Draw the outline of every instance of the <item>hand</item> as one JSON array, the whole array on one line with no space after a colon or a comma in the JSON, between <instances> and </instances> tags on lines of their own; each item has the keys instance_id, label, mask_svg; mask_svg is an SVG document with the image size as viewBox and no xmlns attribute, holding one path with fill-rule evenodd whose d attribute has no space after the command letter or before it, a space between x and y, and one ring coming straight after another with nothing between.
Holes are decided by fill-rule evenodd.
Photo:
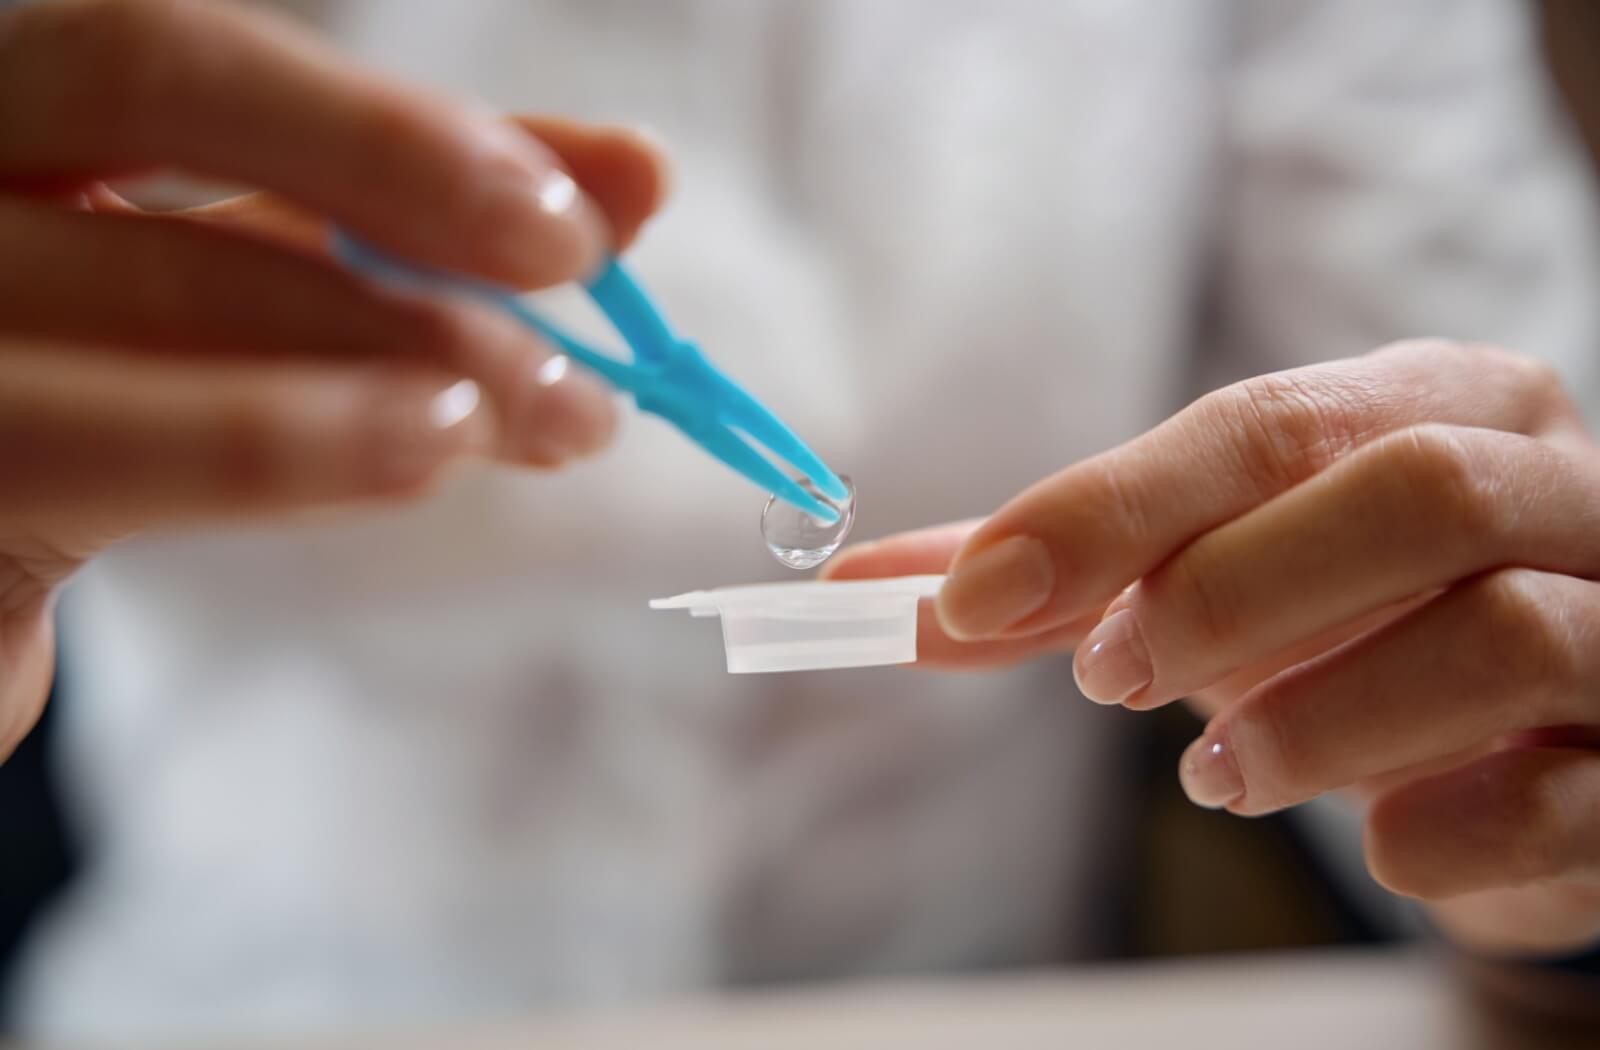
<instances>
[{"instance_id":1,"label":"hand","mask_svg":"<svg viewBox=\"0 0 1600 1050\"><path fill-rule=\"evenodd\" d=\"M1433 341L1400 344L1362 358L1261 377L1215 392L1133 442L1060 472L1017 497L984 522L907 534L840 554L830 575L852 577L950 570L921 640L932 661L951 667L1003 662L1077 645L1077 682L1089 698L1143 711L1189 695L1212 721L1181 762L1180 777L1193 801L1244 815L1266 814L1344 787L1367 799L1366 854L1372 875L1394 891L1430 901L1440 925L1477 949L1562 951L1600 938L1600 583L1600 453L1549 370L1503 351Z\"/></svg>"},{"instance_id":2,"label":"hand","mask_svg":"<svg viewBox=\"0 0 1600 1050\"><path fill-rule=\"evenodd\" d=\"M211 3L94 0L21 6L0 16L0 354L0 760L34 723L52 671L49 606L57 585L95 551L135 529L182 520L414 497L450 462L470 454L548 468L601 448L614 427L612 397L502 319L480 308L382 289L342 272L323 255L330 220L407 259L515 286L534 287L577 278L631 238L664 193L664 166L652 147L629 133L552 120L508 120L359 70L274 18ZM270 191L183 213L144 214L109 190L101 178L173 167Z\"/></svg>"}]
</instances>

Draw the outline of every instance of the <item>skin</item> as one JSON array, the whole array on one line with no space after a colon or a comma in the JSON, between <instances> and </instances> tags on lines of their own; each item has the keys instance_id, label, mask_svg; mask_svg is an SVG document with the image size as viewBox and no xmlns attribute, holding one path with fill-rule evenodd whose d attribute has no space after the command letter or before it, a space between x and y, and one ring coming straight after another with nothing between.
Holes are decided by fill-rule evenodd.
<instances>
[{"instance_id":1,"label":"skin","mask_svg":"<svg viewBox=\"0 0 1600 1050\"><path fill-rule=\"evenodd\" d=\"M109 543L147 527L413 499L467 456L551 469L602 449L614 430L613 398L508 322L478 307L386 290L340 271L324 254L329 222L417 262L525 289L581 278L609 251L623 249L660 203L667 183L663 160L649 143L628 131L544 118L507 118L360 69L283 22L257 11L209 3L89 0L22 6L0 16L0 243L16 246L0 255L0 752L3 759L37 719L52 673L51 603L63 580ZM146 214L114 194L103 179L169 168L258 188L258 192L187 212Z\"/></svg>"},{"instance_id":2,"label":"skin","mask_svg":"<svg viewBox=\"0 0 1600 1050\"><path fill-rule=\"evenodd\" d=\"M1554 374L1530 359L1493 348L1427 340L1392 345L1365 356L1252 379L1211 394L1142 436L1037 483L985 519L906 534L841 552L827 570L834 579L949 571L950 577L921 625L924 661L946 668L988 667L1074 649L1077 680L1089 699L1143 711L1185 698L1210 722L1184 758L1179 775L1193 800L1246 816L1270 813L1340 790L1365 807L1365 860L1374 878L1394 892L1425 901L1438 925L1470 950L1511 955L1583 949L1600 933L1600 583L1600 453Z\"/></svg>"}]
</instances>

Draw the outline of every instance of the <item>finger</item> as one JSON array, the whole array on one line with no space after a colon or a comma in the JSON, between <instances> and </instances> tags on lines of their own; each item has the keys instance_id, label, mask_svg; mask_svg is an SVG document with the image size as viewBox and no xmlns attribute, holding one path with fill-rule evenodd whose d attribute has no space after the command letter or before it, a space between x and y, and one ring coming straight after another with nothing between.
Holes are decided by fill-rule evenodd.
<instances>
[{"instance_id":1,"label":"finger","mask_svg":"<svg viewBox=\"0 0 1600 1050\"><path fill-rule=\"evenodd\" d=\"M81 210L105 214L135 214L141 210L102 181L97 180L83 186L77 203L81 206Z\"/></svg>"},{"instance_id":2,"label":"finger","mask_svg":"<svg viewBox=\"0 0 1600 1050\"><path fill-rule=\"evenodd\" d=\"M403 294L357 278L301 254L194 224L145 217L84 215L0 200L0 237L33 246L31 252L0 254L0 300L8 303L7 324L12 332L63 341L189 351L207 355L249 353L279 358L305 356L418 363L475 379L496 409L500 456L545 468L598 451L608 443L615 429L615 399L607 388L566 368L567 358L551 358L537 341L512 321L474 304Z\"/></svg>"},{"instance_id":3,"label":"finger","mask_svg":"<svg viewBox=\"0 0 1600 1050\"><path fill-rule=\"evenodd\" d=\"M1429 901L1428 919L1455 945L1484 959L1543 958L1585 954L1600 940L1600 874L1555 882L1538 882L1518 887L1472 891ZM1591 1012L1600 1004L1591 997L1584 1000ZM1533 969L1528 975L1536 980L1544 975Z\"/></svg>"},{"instance_id":4,"label":"finger","mask_svg":"<svg viewBox=\"0 0 1600 1050\"><path fill-rule=\"evenodd\" d=\"M849 546L835 554L820 572L820 578L841 580L941 574L945 572L951 560L969 535L982 523L982 519L972 519L895 534L886 538Z\"/></svg>"},{"instance_id":5,"label":"finger","mask_svg":"<svg viewBox=\"0 0 1600 1050\"><path fill-rule=\"evenodd\" d=\"M950 638L941 627L929 599L919 603L917 631L917 668L946 671L974 671L1001 668L1049 656L1069 653L1093 625L1093 618L1085 618L1044 633L1027 637L976 642L966 642Z\"/></svg>"},{"instance_id":6,"label":"finger","mask_svg":"<svg viewBox=\"0 0 1600 1050\"><path fill-rule=\"evenodd\" d=\"M563 118L544 115L521 115L508 118L551 150L592 201L600 208L607 220L611 249L620 253L634 241L643 225L659 210L669 194L671 178L666 156L655 140L635 129L614 126L585 124Z\"/></svg>"},{"instance_id":7,"label":"finger","mask_svg":"<svg viewBox=\"0 0 1600 1050\"><path fill-rule=\"evenodd\" d=\"M1432 425L1399 431L1367 444L1320 474L1194 541L1148 575L1091 636L1075 663L1080 686L1090 698L1148 709L1202 688L1232 672L1366 614L1497 566L1510 564L1583 575L1599 568L1590 523L1600 519L1600 478L1591 455L1576 458L1530 437L1480 429Z\"/></svg>"},{"instance_id":8,"label":"finger","mask_svg":"<svg viewBox=\"0 0 1600 1050\"><path fill-rule=\"evenodd\" d=\"M960 551L936 606L947 630L957 637L982 637L1004 632L1048 629L1106 601L1192 540L1314 475L1358 446L1398 428L1434 421L1532 434L1572 410L1549 371L1505 352L1433 341L1403 344L1366 357L1260 377L1207 396L1162 425L1117 449L1076 465L1030 488L988 519Z\"/></svg>"},{"instance_id":9,"label":"finger","mask_svg":"<svg viewBox=\"0 0 1600 1050\"><path fill-rule=\"evenodd\" d=\"M0 599L0 765L5 762L37 722L50 691L55 666L54 619L49 610L51 601L48 592L15 593L15 588L8 586Z\"/></svg>"},{"instance_id":10,"label":"finger","mask_svg":"<svg viewBox=\"0 0 1600 1050\"><path fill-rule=\"evenodd\" d=\"M879 578L942 573L966 537L982 523L980 518L910 531L846 548L834 556L821 571L820 578L837 580ZM1069 651L1098 620L1098 613L1043 634L1022 638L970 643L951 638L941 627L930 600L919 604L917 660L918 667L943 670L976 670L1006 666L1045 655Z\"/></svg>"},{"instance_id":11,"label":"finger","mask_svg":"<svg viewBox=\"0 0 1600 1050\"><path fill-rule=\"evenodd\" d=\"M1365 844L1368 867L1375 878L1392 892L1435 901L1467 893L1579 877L1600 877L1600 836L1594 835L1594 815L1600 808L1600 753L1576 749L1514 749L1502 751L1445 774L1399 787L1375 801L1367 818Z\"/></svg>"},{"instance_id":12,"label":"finger","mask_svg":"<svg viewBox=\"0 0 1600 1050\"><path fill-rule=\"evenodd\" d=\"M325 218L276 193L256 192L240 195L210 204L162 214L163 219L188 220L288 247L304 254L331 260L330 225Z\"/></svg>"},{"instance_id":13,"label":"finger","mask_svg":"<svg viewBox=\"0 0 1600 1050\"><path fill-rule=\"evenodd\" d=\"M0 521L33 523L97 521L136 526L223 514L254 513L330 503L411 496L425 487L446 464L461 456L485 451L489 435L475 383L435 371L332 362L299 364L136 358L122 353L8 345L0 355Z\"/></svg>"},{"instance_id":14,"label":"finger","mask_svg":"<svg viewBox=\"0 0 1600 1050\"><path fill-rule=\"evenodd\" d=\"M0 253L0 301L7 302L6 329L12 333L173 349L235 349L278 353L320 349L339 354L400 352L432 327L423 317L431 309L423 300L395 295L305 256L189 224L132 215L93 215L52 209L0 198L0 235L8 243L29 245L28 251Z\"/></svg>"},{"instance_id":15,"label":"finger","mask_svg":"<svg viewBox=\"0 0 1600 1050\"><path fill-rule=\"evenodd\" d=\"M359 70L277 18L232 5L191 2L145 3L80 0L68 3L23 6L0 17L0 180L20 182L82 178L167 165L276 190L401 257L518 286L555 284L592 270L604 250L608 233L592 205L546 147L500 118Z\"/></svg>"},{"instance_id":16,"label":"finger","mask_svg":"<svg viewBox=\"0 0 1600 1050\"><path fill-rule=\"evenodd\" d=\"M572 366L569 358L561 355L540 359L514 351L498 354L488 365L501 369L494 381L496 415L500 422L497 456L509 462L542 468L554 468L595 455L611 443L617 427L616 397L606 388ZM491 317L482 320L502 329L501 340L515 347L523 344L524 336L506 320Z\"/></svg>"},{"instance_id":17,"label":"finger","mask_svg":"<svg viewBox=\"0 0 1600 1050\"><path fill-rule=\"evenodd\" d=\"M1570 577L1527 570L1501 570L1464 583L1395 622L1265 682L1218 716L1185 754L1180 766L1184 788L1195 802L1253 816L1302 802L1326 791L1471 748L1480 742L1543 726L1596 722L1592 684L1600 673L1600 585Z\"/></svg>"},{"instance_id":18,"label":"finger","mask_svg":"<svg viewBox=\"0 0 1600 1050\"><path fill-rule=\"evenodd\" d=\"M1293 667L1306 662L1377 628L1394 621L1422 605L1435 595L1427 595L1383 608L1297 643L1264 660L1242 666L1210 686L1191 693L1184 700L1203 719L1209 721L1231 704L1269 679ZM1136 584L1132 590L1136 590L1143 584ZM1091 622L1090 628L1099 625Z\"/></svg>"},{"instance_id":19,"label":"finger","mask_svg":"<svg viewBox=\"0 0 1600 1050\"><path fill-rule=\"evenodd\" d=\"M89 180L46 186L37 186L20 189L10 188L11 195L24 200L55 207L81 211L138 211L135 207L101 181Z\"/></svg>"},{"instance_id":20,"label":"finger","mask_svg":"<svg viewBox=\"0 0 1600 1050\"><path fill-rule=\"evenodd\" d=\"M586 125L558 118L529 116L509 118L551 149L604 214L612 234L612 248L620 253L630 245L645 222L658 210L666 196L670 179L664 156L654 144L636 132L625 128ZM327 220L279 194L261 192L246 194L204 206L165 214L169 217L191 219L285 244L312 254L328 255L328 226Z\"/></svg>"}]
</instances>

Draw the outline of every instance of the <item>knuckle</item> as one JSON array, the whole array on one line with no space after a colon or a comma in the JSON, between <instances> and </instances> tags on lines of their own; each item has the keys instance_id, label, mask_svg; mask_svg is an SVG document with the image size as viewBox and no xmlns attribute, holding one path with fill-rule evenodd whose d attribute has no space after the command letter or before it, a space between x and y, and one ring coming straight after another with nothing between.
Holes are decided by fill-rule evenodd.
<instances>
[{"instance_id":1,"label":"knuckle","mask_svg":"<svg viewBox=\"0 0 1600 1050\"><path fill-rule=\"evenodd\" d=\"M1489 376L1502 374L1507 364L1515 355L1489 344L1467 342L1443 337L1415 337L1395 341L1376 348L1365 356L1404 359L1407 374L1436 373L1442 372Z\"/></svg>"},{"instance_id":2,"label":"knuckle","mask_svg":"<svg viewBox=\"0 0 1600 1050\"><path fill-rule=\"evenodd\" d=\"M1582 829L1591 805L1582 789L1562 775L1563 764L1548 762L1536 752L1502 751L1440 780L1402 788L1379 797L1370 806L1364 830L1364 848L1368 870L1381 885L1395 893L1424 900L1440 899L1474 891L1522 886L1558 877L1581 865Z\"/></svg>"},{"instance_id":3,"label":"knuckle","mask_svg":"<svg viewBox=\"0 0 1600 1050\"><path fill-rule=\"evenodd\" d=\"M1516 354L1505 351L1497 351L1504 359L1507 368L1512 371L1519 381L1519 386L1531 396L1548 403L1561 402L1566 400L1565 384L1559 374L1548 362L1523 354Z\"/></svg>"},{"instance_id":4,"label":"knuckle","mask_svg":"<svg viewBox=\"0 0 1600 1050\"><path fill-rule=\"evenodd\" d=\"M1570 404L1563 381L1555 369L1543 360L1494 345L1481 343L1457 344L1455 351L1458 359L1455 365L1468 374L1493 379L1512 393L1519 402L1529 405L1541 414L1564 408Z\"/></svg>"},{"instance_id":5,"label":"knuckle","mask_svg":"<svg viewBox=\"0 0 1600 1050\"><path fill-rule=\"evenodd\" d=\"M1241 700L1231 730L1248 798L1255 809L1277 809L1297 804L1326 790L1324 752L1326 745L1320 736L1309 731L1305 698L1290 686L1267 682Z\"/></svg>"},{"instance_id":6,"label":"knuckle","mask_svg":"<svg viewBox=\"0 0 1600 1050\"><path fill-rule=\"evenodd\" d=\"M1511 885L1522 885L1562 874L1568 867L1573 819L1573 800L1559 778L1536 771L1525 773L1522 764L1506 761L1497 764L1490 776L1495 781L1488 795L1499 812L1489 815L1489 826L1503 829L1506 836L1500 847L1505 881Z\"/></svg>"},{"instance_id":7,"label":"knuckle","mask_svg":"<svg viewBox=\"0 0 1600 1050\"><path fill-rule=\"evenodd\" d=\"M1518 402L1532 409L1534 417L1576 413L1576 409L1558 372L1547 363L1537 358L1488 343L1464 342L1440 338L1422 338L1400 341L1380 348L1372 353L1407 355L1416 358L1418 364L1432 370L1442 370L1483 379L1503 387Z\"/></svg>"},{"instance_id":8,"label":"knuckle","mask_svg":"<svg viewBox=\"0 0 1600 1050\"><path fill-rule=\"evenodd\" d=\"M1300 801L1305 794L1304 785L1315 783L1320 769L1322 744L1304 732L1301 719L1296 718L1297 710L1293 696L1268 691L1251 710L1251 768L1248 774L1250 791L1256 800L1276 805Z\"/></svg>"},{"instance_id":9,"label":"knuckle","mask_svg":"<svg viewBox=\"0 0 1600 1050\"><path fill-rule=\"evenodd\" d=\"M1495 571L1466 586L1466 614L1484 642L1476 648L1495 662L1497 676L1523 689L1534 687L1530 696L1556 699L1578 683L1582 671L1566 637L1560 612L1562 604L1544 575L1530 570L1515 569Z\"/></svg>"},{"instance_id":10,"label":"knuckle","mask_svg":"<svg viewBox=\"0 0 1600 1050\"><path fill-rule=\"evenodd\" d=\"M1480 544L1485 537L1503 536L1508 526L1503 505L1495 490L1492 471L1488 470L1479 451L1454 428L1435 423L1409 428L1385 439L1380 451L1387 476L1404 489L1412 506L1422 508L1426 517L1451 534Z\"/></svg>"},{"instance_id":11,"label":"knuckle","mask_svg":"<svg viewBox=\"0 0 1600 1050\"><path fill-rule=\"evenodd\" d=\"M1103 456L1081 463L1078 468L1086 503L1106 508L1099 521L1109 530L1135 540L1150 536L1161 517L1159 510L1163 503L1162 494L1151 492L1151 486L1138 484L1139 471L1121 471L1112 458Z\"/></svg>"},{"instance_id":12,"label":"knuckle","mask_svg":"<svg viewBox=\"0 0 1600 1050\"><path fill-rule=\"evenodd\" d=\"M1512 388L1521 392L1521 399L1532 409L1537 419L1565 416L1579 416L1579 411L1568 392L1564 381L1556 370L1546 362L1526 355L1496 351L1504 360L1505 366L1512 374Z\"/></svg>"},{"instance_id":13,"label":"knuckle","mask_svg":"<svg viewBox=\"0 0 1600 1050\"><path fill-rule=\"evenodd\" d=\"M1229 582L1237 577L1224 572L1210 571L1200 550L1192 548L1148 577L1144 588L1146 600L1160 610L1170 610L1161 619L1175 621L1176 630L1160 632L1183 637L1186 647L1230 650L1231 644L1239 638L1244 628L1244 618L1238 594Z\"/></svg>"},{"instance_id":14,"label":"knuckle","mask_svg":"<svg viewBox=\"0 0 1600 1050\"><path fill-rule=\"evenodd\" d=\"M1205 410L1241 436L1239 451L1246 469L1283 489L1318 472L1354 444L1356 427L1351 412L1334 383L1318 382L1310 372L1292 371L1254 377L1203 398Z\"/></svg>"},{"instance_id":15,"label":"knuckle","mask_svg":"<svg viewBox=\"0 0 1600 1050\"><path fill-rule=\"evenodd\" d=\"M1512 383L1520 390L1527 393L1552 392L1561 390L1561 381L1553 369L1536 358L1489 343L1455 343L1455 352L1461 367L1476 375L1493 376Z\"/></svg>"}]
</instances>

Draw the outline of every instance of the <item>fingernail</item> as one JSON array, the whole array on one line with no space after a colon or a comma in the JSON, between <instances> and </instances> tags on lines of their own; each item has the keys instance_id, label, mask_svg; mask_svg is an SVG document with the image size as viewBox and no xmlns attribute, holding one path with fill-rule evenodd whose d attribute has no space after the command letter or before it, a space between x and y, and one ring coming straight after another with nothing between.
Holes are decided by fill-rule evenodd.
<instances>
[{"instance_id":1,"label":"fingernail","mask_svg":"<svg viewBox=\"0 0 1600 1050\"><path fill-rule=\"evenodd\" d=\"M482 395L477 383L463 378L446 386L392 392L379 407L376 429L376 483L379 490L404 489L423 483L451 458L487 450L492 439L490 422L481 410Z\"/></svg>"},{"instance_id":2,"label":"fingernail","mask_svg":"<svg viewBox=\"0 0 1600 1050\"><path fill-rule=\"evenodd\" d=\"M1102 614L1102 619L1108 618L1117 612L1130 606L1139 584L1135 581L1124 588L1106 608Z\"/></svg>"},{"instance_id":3,"label":"fingernail","mask_svg":"<svg viewBox=\"0 0 1600 1050\"><path fill-rule=\"evenodd\" d=\"M623 130L632 135L650 149L664 155L667 151L666 137L659 132L654 125L642 122L636 122L623 126Z\"/></svg>"},{"instance_id":4,"label":"fingernail","mask_svg":"<svg viewBox=\"0 0 1600 1050\"><path fill-rule=\"evenodd\" d=\"M1149 685L1153 676L1149 656L1133 609L1122 608L1105 617L1084 640L1074 659L1074 673L1078 686L1087 698L1102 704L1122 703Z\"/></svg>"},{"instance_id":5,"label":"fingernail","mask_svg":"<svg viewBox=\"0 0 1600 1050\"><path fill-rule=\"evenodd\" d=\"M475 382L463 379L451 385L432 397L427 404L428 424L436 430L445 431L461 425L476 412L481 400L481 392Z\"/></svg>"},{"instance_id":6,"label":"fingernail","mask_svg":"<svg viewBox=\"0 0 1600 1050\"><path fill-rule=\"evenodd\" d=\"M556 354L543 361L537 368L535 378L536 383L543 387L552 386L561 381L567 376L570 370L570 358L564 354Z\"/></svg>"},{"instance_id":7,"label":"fingernail","mask_svg":"<svg viewBox=\"0 0 1600 1050\"><path fill-rule=\"evenodd\" d=\"M519 417L525 438L522 445L522 456L534 465L552 467L595 454L609 444L616 427L615 398L611 391L573 369L569 357L556 355L537 363L533 377L533 391Z\"/></svg>"},{"instance_id":8,"label":"fingernail","mask_svg":"<svg viewBox=\"0 0 1600 1050\"><path fill-rule=\"evenodd\" d=\"M586 276L599 266L608 238L604 220L593 203L548 152L517 129L492 121L483 135L490 158L483 166L478 191L482 209L483 248L494 257L506 280L530 286L551 284Z\"/></svg>"},{"instance_id":9,"label":"fingernail","mask_svg":"<svg viewBox=\"0 0 1600 1050\"><path fill-rule=\"evenodd\" d=\"M1001 632L1044 606L1054 589L1054 565L1046 546L1036 538L1013 535L962 561L946 580L938 596L936 609L943 630L957 640L977 640Z\"/></svg>"},{"instance_id":10,"label":"fingernail","mask_svg":"<svg viewBox=\"0 0 1600 1050\"><path fill-rule=\"evenodd\" d=\"M1230 746L1221 732L1209 730L1188 747L1180 761L1179 776L1183 789L1193 803L1206 808L1219 809L1238 801L1245 794L1245 785Z\"/></svg>"},{"instance_id":11,"label":"fingernail","mask_svg":"<svg viewBox=\"0 0 1600 1050\"><path fill-rule=\"evenodd\" d=\"M870 553L881 546L881 540L867 540L845 546L835 553L822 567L817 574L819 578L835 578L841 570L852 562Z\"/></svg>"},{"instance_id":12,"label":"fingernail","mask_svg":"<svg viewBox=\"0 0 1600 1050\"><path fill-rule=\"evenodd\" d=\"M655 155L657 171L660 178L658 194L655 202L658 206L673 195L675 184L675 176L667 157L669 152L666 138L652 126L647 124L634 124L627 127L630 132Z\"/></svg>"}]
</instances>

